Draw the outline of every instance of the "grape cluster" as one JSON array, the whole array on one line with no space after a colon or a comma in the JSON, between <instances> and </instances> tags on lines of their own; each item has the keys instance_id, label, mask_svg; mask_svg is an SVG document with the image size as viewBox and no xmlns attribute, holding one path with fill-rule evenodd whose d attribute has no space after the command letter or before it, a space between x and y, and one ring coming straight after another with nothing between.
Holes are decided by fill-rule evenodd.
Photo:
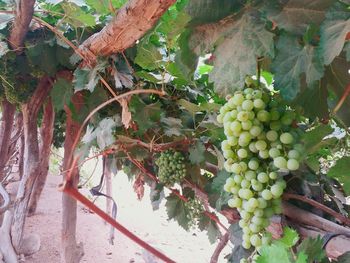
<instances>
[{"instance_id":1,"label":"grape cluster","mask_svg":"<svg viewBox=\"0 0 350 263\"><path fill-rule=\"evenodd\" d=\"M263 230L269 225L269 220L272 215L281 213L281 197L287 184L280 175L280 171L293 171L298 169L304 146L298 143L302 131L294 123L297 116L293 110L284 104L277 95L273 96L269 90L246 88L241 91L237 91L220 110L217 120L224 125L224 131L227 139L223 141L221 146L226 160L224 165L225 169L233 175L226 180L224 190L232 194L232 198L228 202L228 206L237 208L241 217L239 224L243 231L243 247L248 249L252 246L257 248L269 242L269 238Z\"/></svg>"},{"instance_id":2,"label":"grape cluster","mask_svg":"<svg viewBox=\"0 0 350 263\"><path fill-rule=\"evenodd\" d=\"M174 150L167 150L163 152L162 152L159 157L155 162L158 167L158 177L160 182L167 186L171 186L182 181L185 178L186 174L186 170L185 159L182 153L173 151Z\"/></svg>"},{"instance_id":3,"label":"grape cluster","mask_svg":"<svg viewBox=\"0 0 350 263\"><path fill-rule=\"evenodd\" d=\"M186 216L189 221L189 225L193 227L196 225L200 217L203 212L204 211L203 206L200 200L196 198L190 198L192 199L188 199L188 200L185 204L185 208L186 208L188 212L186 215Z\"/></svg>"}]
</instances>

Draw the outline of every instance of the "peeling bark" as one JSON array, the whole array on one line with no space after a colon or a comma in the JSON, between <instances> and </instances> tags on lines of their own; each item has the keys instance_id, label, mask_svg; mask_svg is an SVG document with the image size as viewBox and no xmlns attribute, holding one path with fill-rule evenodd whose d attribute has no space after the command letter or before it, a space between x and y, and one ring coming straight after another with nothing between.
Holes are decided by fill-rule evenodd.
<instances>
[{"instance_id":1,"label":"peeling bark","mask_svg":"<svg viewBox=\"0 0 350 263\"><path fill-rule=\"evenodd\" d=\"M84 43L80 46L80 50L85 57L94 64L97 56L105 56L122 51L130 47L155 25L158 20L176 0L156 0L152 1L146 0L130 0L126 5L119 9L114 20L99 32L93 35L83 42Z\"/></svg>"},{"instance_id":2,"label":"peeling bark","mask_svg":"<svg viewBox=\"0 0 350 263\"><path fill-rule=\"evenodd\" d=\"M23 121L25 146L24 149L24 171L22 179L19 186L15 202L13 224L11 230L12 242L15 249L18 253L20 251L21 243L23 239L23 235L26 215L27 216L29 200L33 189L34 184L39 173L39 165L40 161L39 148L37 122L37 118L39 110L50 91L52 86L52 82L50 78L44 77L39 83L32 96L26 104L22 105Z\"/></svg>"},{"instance_id":3,"label":"peeling bark","mask_svg":"<svg viewBox=\"0 0 350 263\"><path fill-rule=\"evenodd\" d=\"M11 33L10 31L9 43L12 49L16 51L17 53L21 53L23 50L23 43L26 35L28 31L29 26L33 16L35 0L16 0L16 10L15 19L12 26Z\"/></svg>"},{"instance_id":4,"label":"peeling bark","mask_svg":"<svg viewBox=\"0 0 350 263\"><path fill-rule=\"evenodd\" d=\"M46 180L48 173L49 167L49 163L50 151L53 138L53 133L55 113L51 99L50 98L44 108L42 125L40 129L41 139L39 154L40 154L39 173L34 185L34 187L30 198L28 216L30 216L34 214L36 210L38 201L45 185Z\"/></svg>"},{"instance_id":5,"label":"peeling bark","mask_svg":"<svg viewBox=\"0 0 350 263\"><path fill-rule=\"evenodd\" d=\"M78 263L83 255L83 249L82 244L77 244L76 237L77 209L77 201L63 192L62 199L62 223L61 242L62 246L61 257L61 262L68 263ZM64 149L63 170L65 171L70 168L73 146L76 134L77 134L81 124L77 122L73 119L71 110L65 105L65 110L67 115L66 124L66 135L64 145ZM83 105L83 94L77 91L72 98L72 102L77 114ZM72 171L73 187L77 187L79 180L79 171L77 167ZM66 177L66 173L64 175L63 181Z\"/></svg>"},{"instance_id":6,"label":"peeling bark","mask_svg":"<svg viewBox=\"0 0 350 263\"><path fill-rule=\"evenodd\" d=\"M15 110L16 110L15 106L10 103L5 99L3 99L2 104L2 115L0 133L0 181L1 181L6 177L4 169L5 171L6 164L9 158L9 156L8 151L11 139L11 135L13 127Z\"/></svg>"}]
</instances>

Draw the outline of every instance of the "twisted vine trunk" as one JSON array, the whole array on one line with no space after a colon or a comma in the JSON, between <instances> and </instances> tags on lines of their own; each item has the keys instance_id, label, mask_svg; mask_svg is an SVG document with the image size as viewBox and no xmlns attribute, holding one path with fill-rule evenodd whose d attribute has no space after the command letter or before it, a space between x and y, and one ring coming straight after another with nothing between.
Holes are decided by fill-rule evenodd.
<instances>
[{"instance_id":1,"label":"twisted vine trunk","mask_svg":"<svg viewBox=\"0 0 350 263\"><path fill-rule=\"evenodd\" d=\"M34 93L27 103L22 106L23 119L24 137L24 153L23 160L24 158L23 176L20 182L15 202L13 223L11 229L12 242L16 251L19 252L22 244L25 222L28 210L29 203L34 184L39 174L40 162L40 157L38 136L37 121L38 113L44 101L47 97L52 87L52 82L50 78L44 77L39 83Z\"/></svg>"},{"instance_id":2,"label":"twisted vine trunk","mask_svg":"<svg viewBox=\"0 0 350 263\"><path fill-rule=\"evenodd\" d=\"M61 258L61 262L66 263L78 263L83 255L83 248L81 243L77 245L76 236L77 208L77 201L63 192L62 199L62 224L61 241L62 247ZM66 116L67 114L66 123L66 129L64 147L63 171L67 171L70 167L73 149L75 137L79 129L81 124L73 119L72 113L71 109L65 106ZM77 91L72 98L72 103L76 114L77 112L78 115L83 103L83 94ZM79 180L79 172L78 168L75 168L71 171L73 180L72 183L73 187L77 187ZM66 179L67 174L65 172L63 180Z\"/></svg>"},{"instance_id":3,"label":"twisted vine trunk","mask_svg":"<svg viewBox=\"0 0 350 263\"><path fill-rule=\"evenodd\" d=\"M2 104L2 115L0 131L0 181L2 181L5 177L6 176L5 172L6 164L9 158L9 146L10 144L14 121L14 117L16 109L15 105L14 105L10 103L5 99L3 99Z\"/></svg>"},{"instance_id":4,"label":"twisted vine trunk","mask_svg":"<svg viewBox=\"0 0 350 263\"><path fill-rule=\"evenodd\" d=\"M46 179L48 174L49 166L49 162L51 146L53 138L54 120L55 116L54 107L50 98L44 107L43 114L43 119L42 124L40 130L40 139L41 139L39 152L40 158L38 170L39 170L30 199L29 207L28 212L28 217L35 213L40 196L45 185Z\"/></svg>"}]
</instances>

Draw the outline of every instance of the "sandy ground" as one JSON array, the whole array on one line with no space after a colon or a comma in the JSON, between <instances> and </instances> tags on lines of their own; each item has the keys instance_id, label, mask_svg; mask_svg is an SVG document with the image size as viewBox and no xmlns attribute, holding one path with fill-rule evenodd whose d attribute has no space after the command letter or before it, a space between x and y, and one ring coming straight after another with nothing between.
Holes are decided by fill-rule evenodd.
<instances>
[{"instance_id":1,"label":"sandy ground","mask_svg":"<svg viewBox=\"0 0 350 263\"><path fill-rule=\"evenodd\" d=\"M210 244L205 233L194 231L187 232L178 226L176 222L168 220L163 202L159 211L152 210L148 196L149 192L145 190L145 196L142 201L138 201L130 183L125 175L119 174L114 178L114 197L118 205L118 211L117 220L123 225L145 241L156 247L177 262L186 263L203 263L208 262L216 246ZM77 239L83 242L85 254L81 262L94 263L116 262L121 263L148 263L157 261L146 259L150 255L130 240L116 231L115 244L111 245L107 241L109 228L104 222L95 215L88 212L79 204L78 212ZM54 263L59 262L61 217L61 193L57 191L57 186L60 182L61 177L50 175L38 206L37 214L27 219L26 228L26 233L38 233L41 237L41 248L38 253L26 258L25 262L34 263ZM227 246L221 255L219 262L226 262L223 257L231 249Z\"/></svg>"}]
</instances>

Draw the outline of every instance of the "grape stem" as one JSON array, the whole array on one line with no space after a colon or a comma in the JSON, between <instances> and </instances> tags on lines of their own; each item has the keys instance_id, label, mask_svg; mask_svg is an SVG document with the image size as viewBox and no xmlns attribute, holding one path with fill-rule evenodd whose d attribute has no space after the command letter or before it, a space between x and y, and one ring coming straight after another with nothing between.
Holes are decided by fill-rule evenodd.
<instances>
[{"instance_id":1,"label":"grape stem","mask_svg":"<svg viewBox=\"0 0 350 263\"><path fill-rule=\"evenodd\" d=\"M337 104L333 110L333 114L336 114L343 104L345 100L348 96L350 93L350 85L349 83L345 90L342 96Z\"/></svg>"},{"instance_id":2,"label":"grape stem","mask_svg":"<svg viewBox=\"0 0 350 263\"><path fill-rule=\"evenodd\" d=\"M229 232L226 232L220 239L220 241L217 246L211 258L210 263L217 263L218 261L219 256L223 249L227 244L229 239Z\"/></svg>"},{"instance_id":3,"label":"grape stem","mask_svg":"<svg viewBox=\"0 0 350 263\"><path fill-rule=\"evenodd\" d=\"M350 226L350 219L342 215L330 208L308 197L290 193L284 193L283 198L284 200L288 200L293 199L301 201L305 203L307 203L331 215L342 223L348 226Z\"/></svg>"}]
</instances>

